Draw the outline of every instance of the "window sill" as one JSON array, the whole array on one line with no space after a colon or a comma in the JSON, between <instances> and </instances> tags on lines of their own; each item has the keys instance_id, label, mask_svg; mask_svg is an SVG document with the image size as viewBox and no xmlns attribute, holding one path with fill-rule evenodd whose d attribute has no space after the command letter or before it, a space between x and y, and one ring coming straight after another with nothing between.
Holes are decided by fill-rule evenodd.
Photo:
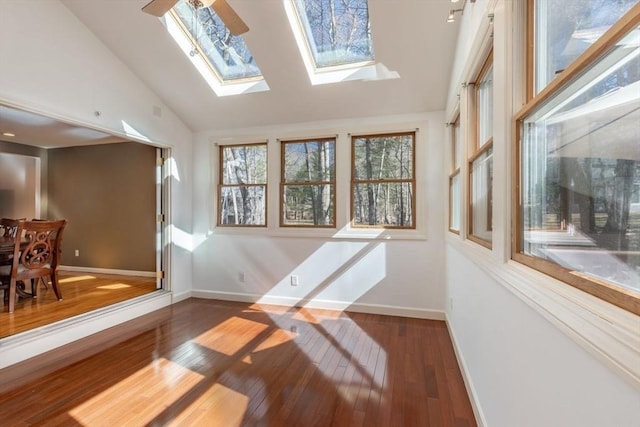
<instances>
[{"instance_id":1,"label":"window sill","mask_svg":"<svg viewBox=\"0 0 640 427\"><path fill-rule=\"evenodd\" d=\"M517 262L509 260L505 264L496 259L493 253L471 242L461 240L450 234L446 241L469 258L498 282L517 296L589 352L617 372L634 387L640 389L640 317L588 294Z\"/></svg>"},{"instance_id":2,"label":"window sill","mask_svg":"<svg viewBox=\"0 0 640 427\"><path fill-rule=\"evenodd\" d=\"M392 240L396 241L401 240L427 240L426 233L422 230L412 229L408 230L388 229L353 228L345 227L341 229L331 228L289 228L241 227L217 227L210 231L210 234L229 235L239 235L294 238L313 238L343 240Z\"/></svg>"}]
</instances>

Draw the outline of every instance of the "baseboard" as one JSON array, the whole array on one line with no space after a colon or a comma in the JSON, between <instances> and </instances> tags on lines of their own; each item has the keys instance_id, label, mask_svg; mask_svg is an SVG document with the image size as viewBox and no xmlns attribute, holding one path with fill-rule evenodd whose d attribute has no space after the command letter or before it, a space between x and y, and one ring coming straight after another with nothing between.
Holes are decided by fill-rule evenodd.
<instances>
[{"instance_id":1,"label":"baseboard","mask_svg":"<svg viewBox=\"0 0 640 427\"><path fill-rule=\"evenodd\" d=\"M183 291L185 292L177 293L173 293L172 296L172 304L185 300L193 296L191 291Z\"/></svg>"},{"instance_id":2,"label":"baseboard","mask_svg":"<svg viewBox=\"0 0 640 427\"><path fill-rule=\"evenodd\" d=\"M466 365L464 358L460 349L454 333L449 322L449 320L445 312L445 320L450 337L452 342L455 355L460 368L467 392L470 397L473 412L479 427L485 427L488 425L485 418L480 404L479 399L469 372Z\"/></svg>"},{"instance_id":3,"label":"baseboard","mask_svg":"<svg viewBox=\"0 0 640 427\"><path fill-rule=\"evenodd\" d=\"M309 300L302 300L293 297L260 295L258 294L238 293L193 289L190 294L195 298L216 299L230 301L258 303L291 307L301 307L375 314L417 318L424 319L445 321L445 315L444 311L438 310L433 310L411 307L406 307L338 301L313 299Z\"/></svg>"},{"instance_id":4,"label":"baseboard","mask_svg":"<svg viewBox=\"0 0 640 427\"><path fill-rule=\"evenodd\" d=\"M144 271L126 270L118 269L96 268L91 267L71 266L60 265L58 268L60 270L74 272L98 273L101 274L125 275L129 276L150 277L156 277L156 271Z\"/></svg>"}]
</instances>

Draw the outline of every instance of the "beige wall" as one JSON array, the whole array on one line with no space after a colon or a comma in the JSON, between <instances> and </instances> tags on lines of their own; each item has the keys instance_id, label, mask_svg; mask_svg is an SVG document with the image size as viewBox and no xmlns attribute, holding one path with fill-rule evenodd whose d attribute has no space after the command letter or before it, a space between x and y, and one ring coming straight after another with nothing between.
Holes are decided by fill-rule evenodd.
<instances>
[{"instance_id":1,"label":"beige wall","mask_svg":"<svg viewBox=\"0 0 640 427\"><path fill-rule=\"evenodd\" d=\"M48 219L65 218L68 222L63 239L62 265L141 271L155 271L155 212L156 208L155 159L155 147L129 142L125 143L54 149L48 150L49 165L48 176L49 204ZM79 250L79 256L75 256L75 250Z\"/></svg>"},{"instance_id":2,"label":"beige wall","mask_svg":"<svg viewBox=\"0 0 640 427\"><path fill-rule=\"evenodd\" d=\"M43 214L47 212L47 204L48 200L47 191L47 175L48 165L47 158L48 160L47 150L42 148L5 141L0 140L0 153L16 154L21 155L34 157L40 159L40 209ZM0 182L0 189L2 186Z\"/></svg>"}]
</instances>

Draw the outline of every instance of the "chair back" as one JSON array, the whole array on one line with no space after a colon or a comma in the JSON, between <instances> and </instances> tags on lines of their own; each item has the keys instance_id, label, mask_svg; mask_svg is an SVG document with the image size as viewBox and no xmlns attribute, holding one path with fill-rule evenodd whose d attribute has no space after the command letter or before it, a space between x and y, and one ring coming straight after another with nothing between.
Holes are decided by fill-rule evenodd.
<instances>
[{"instance_id":1,"label":"chair back","mask_svg":"<svg viewBox=\"0 0 640 427\"><path fill-rule=\"evenodd\" d=\"M47 274L46 271L54 271L57 267L61 248L62 234L67 220L49 221L28 221L20 220L17 229L17 236L21 236L23 239L16 239L16 245L14 251L14 255L12 275L27 277L35 277ZM25 240L27 241L26 247L20 242Z\"/></svg>"},{"instance_id":2,"label":"chair back","mask_svg":"<svg viewBox=\"0 0 640 427\"><path fill-rule=\"evenodd\" d=\"M14 237L16 236L19 220L15 219L2 218L0 221L0 236L10 237Z\"/></svg>"}]
</instances>

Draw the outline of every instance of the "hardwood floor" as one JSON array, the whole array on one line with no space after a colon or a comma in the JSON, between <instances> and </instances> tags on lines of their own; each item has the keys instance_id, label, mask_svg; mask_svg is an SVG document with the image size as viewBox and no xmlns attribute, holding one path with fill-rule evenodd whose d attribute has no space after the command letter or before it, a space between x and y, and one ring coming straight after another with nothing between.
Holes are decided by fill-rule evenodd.
<instances>
[{"instance_id":1,"label":"hardwood floor","mask_svg":"<svg viewBox=\"0 0 640 427\"><path fill-rule=\"evenodd\" d=\"M58 302L50 284L47 289L40 284L37 298L18 298L14 313L8 313L4 300L0 297L0 338L2 338L68 318L152 292L156 290L156 278L59 271L59 286L62 293L63 300Z\"/></svg>"},{"instance_id":2,"label":"hardwood floor","mask_svg":"<svg viewBox=\"0 0 640 427\"><path fill-rule=\"evenodd\" d=\"M7 369L0 371L0 413L2 425L117 426L242 426L476 426L475 420L444 322L364 314L267 306L197 299L189 299Z\"/></svg>"}]
</instances>

